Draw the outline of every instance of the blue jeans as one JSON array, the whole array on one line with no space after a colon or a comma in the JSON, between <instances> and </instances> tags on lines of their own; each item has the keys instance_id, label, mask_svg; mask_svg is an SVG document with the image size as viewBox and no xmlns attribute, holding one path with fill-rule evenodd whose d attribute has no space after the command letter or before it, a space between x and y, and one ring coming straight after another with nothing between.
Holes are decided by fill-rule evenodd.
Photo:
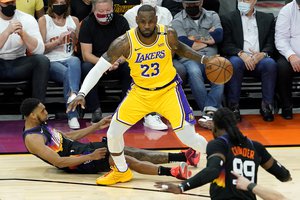
<instances>
[{"instance_id":1,"label":"blue jeans","mask_svg":"<svg viewBox=\"0 0 300 200\"><path fill-rule=\"evenodd\" d=\"M71 56L71 57L67 59L62 61L58 61L50 62L50 80L51 80L58 83L62 83L64 88L64 97L67 107L67 101L71 93L78 93L81 77L81 63L80 59L74 56ZM68 118L70 119L74 117L78 117L78 115L77 111L73 111L75 112L69 112L68 114Z\"/></svg>"},{"instance_id":2,"label":"blue jeans","mask_svg":"<svg viewBox=\"0 0 300 200\"><path fill-rule=\"evenodd\" d=\"M222 101L224 89L224 85L218 85L210 82L208 80L205 73L205 66L194 61L190 60L185 60L181 62L184 65L177 65L174 67L184 67L187 75L188 82L191 88L192 93L200 110L203 111L205 107L209 107L220 108L222 105ZM208 92L205 86L205 82L209 82L210 86L211 86L210 90ZM184 69L177 69L177 71L181 72L181 75Z\"/></svg>"},{"instance_id":3,"label":"blue jeans","mask_svg":"<svg viewBox=\"0 0 300 200\"><path fill-rule=\"evenodd\" d=\"M227 84L227 99L229 104L238 104L240 99L241 88L244 75L254 76L260 79L262 83L262 98L263 102L269 104L273 104L273 100L275 91L275 87L277 74L277 63L271 58L264 58L256 65L255 70L251 71L247 70L244 63L242 59L237 56L233 56L229 58L229 59L233 66L233 75L231 79Z\"/></svg>"}]
</instances>

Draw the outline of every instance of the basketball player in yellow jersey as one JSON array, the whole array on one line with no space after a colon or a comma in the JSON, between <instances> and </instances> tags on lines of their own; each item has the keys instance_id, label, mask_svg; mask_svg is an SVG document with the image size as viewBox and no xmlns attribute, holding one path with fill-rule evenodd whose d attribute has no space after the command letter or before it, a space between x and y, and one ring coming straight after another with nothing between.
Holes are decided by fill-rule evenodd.
<instances>
[{"instance_id":1,"label":"basketball player in yellow jersey","mask_svg":"<svg viewBox=\"0 0 300 200\"><path fill-rule=\"evenodd\" d=\"M205 153L207 142L205 138L195 132L194 124L195 120L191 109L181 86L181 81L172 63L172 53L174 52L181 56L189 58L205 64L209 61L209 58L200 55L189 47L178 41L176 32L172 29L161 25L157 25L157 21L156 12L154 8L148 5L144 5L139 8L136 19L138 27L129 31L125 34L114 41L86 77L80 90L77 96L69 106L67 112L75 109L79 103L83 109L85 102L84 97L93 87L98 81L104 72L108 70L113 64L117 65L118 58L123 57L129 62L133 84L127 95L119 106L114 115L107 133L108 143L108 148L116 166L110 173L97 179L96 183L100 185L109 185L121 182L126 182L132 179L132 173L126 163L124 155L124 144L123 133L147 114L153 112L157 112L169 120L178 138L186 145L200 152Z\"/></svg>"}]
</instances>

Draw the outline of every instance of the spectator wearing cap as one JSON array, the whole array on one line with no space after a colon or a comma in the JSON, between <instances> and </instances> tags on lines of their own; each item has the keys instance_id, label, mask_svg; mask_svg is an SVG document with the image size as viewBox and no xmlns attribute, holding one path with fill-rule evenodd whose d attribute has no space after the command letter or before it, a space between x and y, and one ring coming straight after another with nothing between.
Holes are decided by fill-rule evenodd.
<instances>
[{"instance_id":1,"label":"spectator wearing cap","mask_svg":"<svg viewBox=\"0 0 300 200\"><path fill-rule=\"evenodd\" d=\"M12 81L29 80L32 85L32 96L39 99L44 103L49 73L49 61L47 57L43 55L45 49L42 37L40 33L37 21L34 17L26 13L16 10L16 0L0 0L0 75L0 79L6 81ZM25 55L27 50L29 55Z\"/></svg>"},{"instance_id":2,"label":"spectator wearing cap","mask_svg":"<svg viewBox=\"0 0 300 200\"><path fill-rule=\"evenodd\" d=\"M218 14L214 11L209 11L203 8L203 0L187 0L183 2L184 10L175 15L174 19L172 22L172 27L176 30L179 40L192 48L202 55L212 56L217 54L218 52L217 44L221 42L223 37L223 29ZM202 112L202 116L199 121L200 125L206 128L211 128L212 122L212 116L214 111L221 107L222 98L224 89L224 85L218 85L208 81L205 75L205 65L183 58L179 58L179 61L184 65L184 69L177 69L177 71L186 71L188 82L191 88L194 97L199 108ZM210 84L211 88L208 92L205 86L206 81Z\"/></svg>"}]
</instances>

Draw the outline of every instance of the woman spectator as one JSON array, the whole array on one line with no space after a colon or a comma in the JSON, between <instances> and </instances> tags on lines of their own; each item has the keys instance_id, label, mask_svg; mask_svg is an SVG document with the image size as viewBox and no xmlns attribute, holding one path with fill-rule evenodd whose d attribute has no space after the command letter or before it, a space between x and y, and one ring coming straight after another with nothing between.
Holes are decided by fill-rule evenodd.
<instances>
[{"instance_id":1,"label":"woman spectator","mask_svg":"<svg viewBox=\"0 0 300 200\"><path fill-rule=\"evenodd\" d=\"M45 55L49 58L50 62L50 80L52 80L59 83L63 83L64 87L64 97L67 104L75 98L77 93L79 89L80 80L81 76L81 62L78 57L73 56L74 48L77 40L79 28L79 21L77 17L70 16L70 0L48 0L48 9L47 14L39 19L39 25L40 29L45 45ZM68 112L68 124L71 129L76 129L80 128L78 120L78 114L75 110L74 112Z\"/></svg>"}]
</instances>

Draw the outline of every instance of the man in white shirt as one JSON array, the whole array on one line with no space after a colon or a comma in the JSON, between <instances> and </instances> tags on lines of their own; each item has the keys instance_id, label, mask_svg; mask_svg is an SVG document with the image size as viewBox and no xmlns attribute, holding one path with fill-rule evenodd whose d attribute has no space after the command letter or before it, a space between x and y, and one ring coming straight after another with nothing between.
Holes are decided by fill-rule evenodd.
<instances>
[{"instance_id":1,"label":"man in white shirt","mask_svg":"<svg viewBox=\"0 0 300 200\"><path fill-rule=\"evenodd\" d=\"M281 101L282 105L282 117L285 119L293 119L292 104L292 80L293 75L298 74L299 76L300 68L300 31L299 27L300 21L300 0L294 0L282 8L279 14L276 22L275 37L275 43L276 47L280 53L280 57L278 61L278 88Z\"/></svg>"},{"instance_id":2,"label":"man in white shirt","mask_svg":"<svg viewBox=\"0 0 300 200\"><path fill-rule=\"evenodd\" d=\"M43 55L44 51L44 45L37 22L33 16L22 12L16 9L16 0L0 0L0 76L0 80L8 81L31 80L32 84L32 96L41 100L44 101L48 79L49 61L47 57Z\"/></svg>"},{"instance_id":3,"label":"man in white shirt","mask_svg":"<svg viewBox=\"0 0 300 200\"><path fill-rule=\"evenodd\" d=\"M136 6L135 6L127 11L124 15L129 24L130 28L134 28L137 27L136 18L138 9L143 5L146 4L151 5L151 6L156 8L156 13L158 22L157 22L158 24L169 25L173 18L171 13L168 9L157 5L157 0L141 0L141 4Z\"/></svg>"},{"instance_id":4,"label":"man in white shirt","mask_svg":"<svg viewBox=\"0 0 300 200\"><path fill-rule=\"evenodd\" d=\"M157 0L141 0L141 4L134 7L127 11L124 15L129 24L130 28L134 28L137 27L136 18L138 9L143 5L151 5L151 6L156 8L157 22L159 24L168 25L172 22L173 17L170 11L166 8L157 5ZM144 117L144 126L156 130L164 130L168 129L168 126L162 122L160 116L154 113L152 113Z\"/></svg>"}]
</instances>

